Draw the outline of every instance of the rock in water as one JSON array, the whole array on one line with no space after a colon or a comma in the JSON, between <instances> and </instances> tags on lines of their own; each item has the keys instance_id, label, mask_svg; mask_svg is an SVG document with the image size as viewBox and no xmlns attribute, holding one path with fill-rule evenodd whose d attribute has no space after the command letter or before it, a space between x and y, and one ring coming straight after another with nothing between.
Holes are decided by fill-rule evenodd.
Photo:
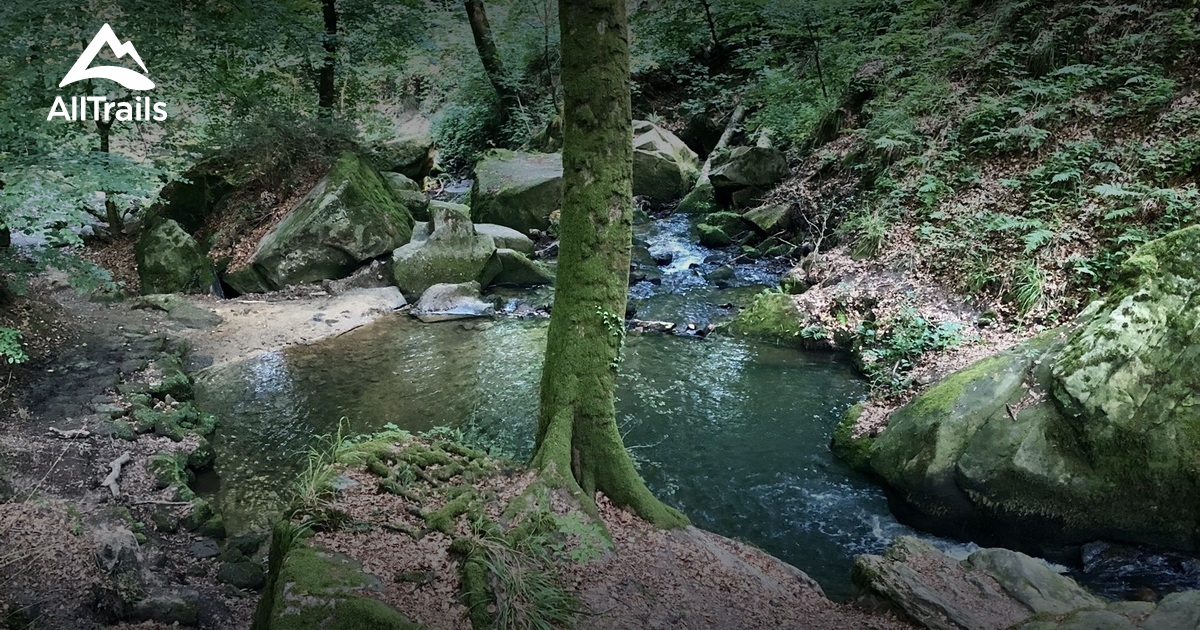
<instances>
[{"instance_id":1,"label":"rock in water","mask_svg":"<svg viewBox=\"0 0 1200 630\"><path fill-rule=\"evenodd\" d=\"M216 281L215 268L197 242L174 220L164 219L142 234L135 251L142 294L177 293L208 293Z\"/></svg>"},{"instance_id":2,"label":"rock in water","mask_svg":"<svg viewBox=\"0 0 1200 630\"><path fill-rule=\"evenodd\" d=\"M551 214L561 206L563 162L560 154L537 154L497 150L488 153L475 167L475 179L470 198L471 218L478 223L491 223L511 228L525 235L532 229L545 230L549 228Z\"/></svg>"},{"instance_id":3,"label":"rock in water","mask_svg":"<svg viewBox=\"0 0 1200 630\"><path fill-rule=\"evenodd\" d=\"M339 158L329 173L262 239L247 267L229 274L225 281L242 293L281 289L285 285L343 278L368 260L384 254L409 241L414 221L413 215L424 202L415 198L403 197L373 168L354 153L346 152Z\"/></svg>"},{"instance_id":4,"label":"rock in water","mask_svg":"<svg viewBox=\"0 0 1200 630\"><path fill-rule=\"evenodd\" d=\"M633 195L647 198L652 204L659 205L679 199L687 193L699 174L700 164L697 155L681 140L673 134L647 121L634 120L633 125Z\"/></svg>"},{"instance_id":5,"label":"rock in water","mask_svg":"<svg viewBox=\"0 0 1200 630\"><path fill-rule=\"evenodd\" d=\"M425 240L411 242L393 251L392 275L396 284L406 296L418 297L434 284L456 284L466 282L477 282L481 287L489 285L496 270L488 264L497 248L491 236L477 234L469 218L454 207L438 206L432 208L431 232Z\"/></svg>"},{"instance_id":6,"label":"rock in water","mask_svg":"<svg viewBox=\"0 0 1200 630\"><path fill-rule=\"evenodd\" d=\"M420 320L427 323L477 317L486 317L494 315L494 305L481 299L479 283L473 281L459 284L436 284L426 289L411 313Z\"/></svg>"},{"instance_id":7,"label":"rock in water","mask_svg":"<svg viewBox=\"0 0 1200 630\"><path fill-rule=\"evenodd\" d=\"M1104 301L1092 305L1073 325L1047 334L953 374L901 408L871 448L870 465L898 494L906 510L926 525L948 533L985 535L1020 534L1019 544L1079 543L1102 539L1193 551L1200 543L1200 421L1196 383L1200 382L1200 226L1193 226L1143 246L1122 266L1120 283Z\"/></svg>"},{"instance_id":8,"label":"rock in water","mask_svg":"<svg viewBox=\"0 0 1200 630\"><path fill-rule=\"evenodd\" d=\"M883 556L863 555L855 559L852 577L860 593L858 601L864 607L896 611L924 627L939 630L998 630L1011 627L1037 615L1039 619L1085 611L1104 612L1105 601L1089 593L1071 579L1054 571L1045 561L1005 549L985 549L974 552L963 561L956 561L925 542L912 537L900 536Z\"/></svg>"},{"instance_id":9,"label":"rock in water","mask_svg":"<svg viewBox=\"0 0 1200 630\"><path fill-rule=\"evenodd\" d=\"M534 286L553 284L555 276L548 266L538 261L531 260L523 254L513 249L498 248L493 256L493 261L498 267L492 278L491 283L499 285Z\"/></svg>"}]
</instances>

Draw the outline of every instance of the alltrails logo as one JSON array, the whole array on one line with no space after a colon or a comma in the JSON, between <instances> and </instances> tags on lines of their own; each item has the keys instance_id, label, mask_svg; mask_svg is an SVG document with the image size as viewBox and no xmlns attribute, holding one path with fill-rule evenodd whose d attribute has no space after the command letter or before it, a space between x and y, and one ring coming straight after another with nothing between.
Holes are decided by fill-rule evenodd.
<instances>
[{"instance_id":1,"label":"alltrails logo","mask_svg":"<svg viewBox=\"0 0 1200 630\"><path fill-rule=\"evenodd\" d=\"M108 46L118 60L128 55L144 72L148 71L132 42L121 42L107 22L100 29L60 83L60 88L79 81L93 78L111 80L132 91L151 90L156 86L146 75L118 66L102 66L90 67L95 58L104 46ZM62 96L57 96L50 110L47 120L53 120L57 115L68 121L91 120L108 122L113 119L120 121L162 121L167 119L166 105L162 102L151 102L150 97L139 97L110 101L104 96L89 96L71 97L69 107Z\"/></svg>"}]
</instances>

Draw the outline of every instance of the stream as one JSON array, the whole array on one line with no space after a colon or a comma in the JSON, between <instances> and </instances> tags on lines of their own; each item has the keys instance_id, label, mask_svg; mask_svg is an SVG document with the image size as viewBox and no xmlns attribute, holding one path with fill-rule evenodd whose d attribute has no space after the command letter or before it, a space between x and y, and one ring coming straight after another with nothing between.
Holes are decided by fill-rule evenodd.
<instances>
[{"instance_id":1,"label":"stream","mask_svg":"<svg viewBox=\"0 0 1200 630\"><path fill-rule=\"evenodd\" d=\"M848 577L854 555L882 552L897 534L922 535L894 520L882 489L835 458L827 446L841 412L867 395L867 385L842 358L715 334L705 339L650 334L628 336L617 391L617 418L645 481L659 497L681 509L697 526L753 544L797 567L818 581L831 599L846 600L854 593ZM223 419L213 442L219 484L214 489L231 533L262 526L277 512L315 437L336 434L343 423L348 434L369 433L391 424L413 431L455 426L519 460L531 451L536 425L538 383L548 320L509 318L424 324L399 313L334 339L263 355L217 370L204 371L197 379L197 402ZM734 277L714 285L704 275L733 259L695 244L687 217L677 216L637 225L634 233L663 264L660 283L639 282L629 290L638 318L704 326L733 314L732 308L778 280L782 265L733 263ZM1123 555L1118 548L1095 549L1091 569L1074 575L1092 588L1115 598L1145 584L1166 593L1200 580L1200 565ZM548 292L502 292L507 301L549 301ZM962 556L975 546L933 539L943 549ZM1182 586L1163 585L1162 575L1173 576Z\"/></svg>"}]
</instances>

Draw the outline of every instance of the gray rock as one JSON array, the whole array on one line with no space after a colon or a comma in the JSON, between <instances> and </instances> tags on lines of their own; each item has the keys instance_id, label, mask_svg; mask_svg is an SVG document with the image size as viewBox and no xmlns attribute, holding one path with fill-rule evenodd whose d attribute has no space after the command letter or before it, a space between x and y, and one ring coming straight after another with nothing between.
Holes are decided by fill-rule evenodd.
<instances>
[{"instance_id":1,"label":"gray rock","mask_svg":"<svg viewBox=\"0 0 1200 630\"><path fill-rule=\"evenodd\" d=\"M225 562L218 571L217 580L222 583L227 584L239 589L248 590L258 590L265 584L265 576L262 568L259 564L249 561L242 561L238 562Z\"/></svg>"},{"instance_id":2,"label":"gray rock","mask_svg":"<svg viewBox=\"0 0 1200 630\"><path fill-rule=\"evenodd\" d=\"M193 543L189 548L190 553L195 557L200 559L204 559L218 556L221 552L219 544L214 539L203 539Z\"/></svg>"},{"instance_id":3,"label":"gray rock","mask_svg":"<svg viewBox=\"0 0 1200 630\"><path fill-rule=\"evenodd\" d=\"M551 214L561 206L563 162L560 154L536 154L497 150L488 153L475 167L475 179L471 194L471 218L476 222L502 225L527 235L531 229L544 230L549 229Z\"/></svg>"},{"instance_id":4,"label":"gray rock","mask_svg":"<svg viewBox=\"0 0 1200 630\"><path fill-rule=\"evenodd\" d=\"M477 317L488 317L494 315L494 305L481 299L479 283L473 281L459 284L437 284L430 287L424 292L411 313L422 321L426 323Z\"/></svg>"},{"instance_id":5,"label":"gray rock","mask_svg":"<svg viewBox=\"0 0 1200 630\"><path fill-rule=\"evenodd\" d=\"M635 120L633 124L633 194L647 199L657 205L676 200L686 194L699 175L700 165L697 155L681 140L670 132L647 121Z\"/></svg>"},{"instance_id":6,"label":"gray rock","mask_svg":"<svg viewBox=\"0 0 1200 630\"><path fill-rule=\"evenodd\" d=\"M168 625L175 624L186 626L196 626L199 622L199 593L194 589L183 587L173 587L169 588L155 588L148 591L145 596L134 604L128 618L133 621L153 621Z\"/></svg>"},{"instance_id":7,"label":"gray rock","mask_svg":"<svg viewBox=\"0 0 1200 630\"><path fill-rule=\"evenodd\" d=\"M1007 628L1033 616L1031 610L1007 594L998 581L983 573L970 570L923 541L902 535L896 539L884 556L859 555L853 564L852 579L860 592L859 603L878 609L892 609L930 630L978 630Z\"/></svg>"},{"instance_id":8,"label":"gray rock","mask_svg":"<svg viewBox=\"0 0 1200 630\"><path fill-rule=\"evenodd\" d=\"M318 182L296 206L263 237L247 267L226 275L226 281L241 293L280 289L287 285L343 278L366 261L386 253L409 241L415 215L429 202L420 194L397 190L363 160L353 153L348 152L341 155L328 175Z\"/></svg>"},{"instance_id":9,"label":"gray rock","mask_svg":"<svg viewBox=\"0 0 1200 630\"><path fill-rule=\"evenodd\" d=\"M483 223L479 223L474 226L477 234L486 235L492 237L498 247L515 250L527 256L532 256L534 252L534 243L529 237L511 228L499 225Z\"/></svg>"},{"instance_id":10,"label":"gray rock","mask_svg":"<svg viewBox=\"0 0 1200 630\"><path fill-rule=\"evenodd\" d=\"M369 156L372 163L381 171L392 171L403 175L410 180L421 181L428 175L434 163L436 154L434 138L431 133L431 120L418 116L408 120L396 130L396 136L371 146Z\"/></svg>"},{"instance_id":11,"label":"gray rock","mask_svg":"<svg viewBox=\"0 0 1200 630\"><path fill-rule=\"evenodd\" d=\"M716 190L737 190L749 188L766 188L780 182L790 174L786 159L782 152L774 148L740 146L732 149L714 158L710 175L710 181Z\"/></svg>"},{"instance_id":12,"label":"gray rock","mask_svg":"<svg viewBox=\"0 0 1200 630\"><path fill-rule=\"evenodd\" d=\"M214 266L195 239L173 220L166 219L159 222L152 228L143 233L135 249L135 255L142 292L146 294L165 293L209 293L217 279Z\"/></svg>"},{"instance_id":13,"label":"gray rock","mask_svg":"<svg viewBox=\"0 0 1200 630\"><path fill-rule=\"evenodd\" d=\"M538 286L554 283L554 274L548 266L538 261L531 260L523 254L512 249L500 248L493 255L493 260L499 267L492 277L491 284L521 286Z\"/></svg>"},{"instance_id":14,"label":"gray rock","mask_svg":"<svg viewBox=\"0 0 1200 630\"><path fill-rule=\"evenodd\" d=\"M1103 608L1106 602L1083 589L1073 580L1054 571L1045 561L1006 549L995 548L979 550L970 555L965 562L969 568L987 573L999 582L1006 592L1035 613L1061 614L1085 608Z\"/></svg>"},{"instance_id":15,"label":"gray rock","mask_svg":"<svg viewBox=\"0 0 1200 630\"><path fill-rule=\"evenodd\" d=\"M431 209L431 233L427 239L406 244L393 252L392 273L394 282L406 296L420 296L430 287L436 284L457 284L476 281L481 286L487 286L495 269L488 270L488 264L497 247L490 236L476 234L470 219L454 207L438 206Z\"/></svg>"},{"instance_id":16,"label":"gray rock","mask_svg":"<svg viewBox=\"0 0 1200 630\"><path fill-rule=\"evenodd\" d=\"M95 558L100 568L109 575L129 574L140 575L143 567L143 560L138 543L132 531L122 527L117 527L107 524L101 524L92 531Z\"/></svg>"},{"instance_id":17,"label":"gray rock","mask_svg":"<svg viewBox=\"0 0 1200 630\"><path fill-rule=\"evenodd\" d=\"M1200 591L1193 590L1168 595L1159 603L1154 613L1144 621L1141 627L1145 630L1168 630L1200 628Z\"/></svg>"},{"instance_id":18,"label":"gray rock","mask_svg":"<svg viewBox=\"0 0 1200 630\"><path fill-rule=\"evenodd\" d=\"M706 274L706 279L712 282L727 282L733 280L736 274L734 268L728 265L723 265Z\"/></svg>"}]
</instances>

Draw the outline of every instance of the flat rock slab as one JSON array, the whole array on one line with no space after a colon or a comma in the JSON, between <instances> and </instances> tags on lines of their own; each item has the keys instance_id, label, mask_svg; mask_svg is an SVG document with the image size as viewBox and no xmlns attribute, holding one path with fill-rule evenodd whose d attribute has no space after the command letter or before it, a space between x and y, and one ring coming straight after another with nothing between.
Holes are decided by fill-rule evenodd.
<instances>
[{"instance_id":1,"label":"flat rock slab","mask_svg":"<svg viewBox=\"0 0 1200 630\"><path fill-rule=\"evenodd\" d=\"M406 302L397 287L351 289L340 295L317 294L302 298L269 300L249 299L217 300L209 298L195 298L221 316L223 323L214 329L188 335L194 352L211 357L215 366L300 344L310 344L325 338L336 336L372 322L405 306Z\"/></svg>"}]
</instances>

